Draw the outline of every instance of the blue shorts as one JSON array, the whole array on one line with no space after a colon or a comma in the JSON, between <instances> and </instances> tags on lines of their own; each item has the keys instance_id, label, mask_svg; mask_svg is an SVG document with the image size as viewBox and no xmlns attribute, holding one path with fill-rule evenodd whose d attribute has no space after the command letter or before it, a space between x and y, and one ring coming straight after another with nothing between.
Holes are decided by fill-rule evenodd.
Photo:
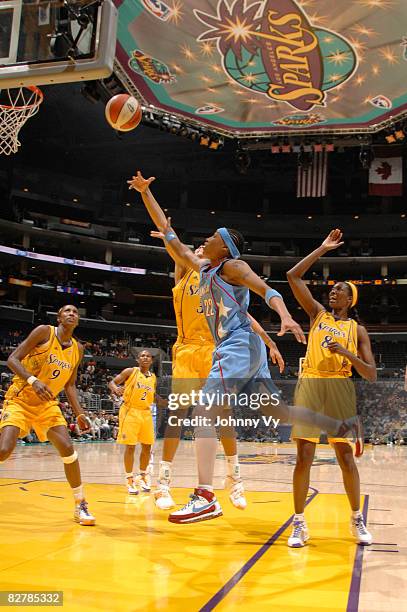
<instances>
[{"instance_id":1,"label":"blue shorts","mask_svg":"<svg viewBox=\"0 0 407 612\"><path fill-rule=\"evenodd\" d=\"M268 366L266 346L256 333L246 330L239 330L234 332L216 347L213 354L213 364L205 384L202 390L204 394L212 394L218 392L219 394L232 393L236 395L258 393L279 394L279 390L272 380Z\"/></svg>"}]
</instances>

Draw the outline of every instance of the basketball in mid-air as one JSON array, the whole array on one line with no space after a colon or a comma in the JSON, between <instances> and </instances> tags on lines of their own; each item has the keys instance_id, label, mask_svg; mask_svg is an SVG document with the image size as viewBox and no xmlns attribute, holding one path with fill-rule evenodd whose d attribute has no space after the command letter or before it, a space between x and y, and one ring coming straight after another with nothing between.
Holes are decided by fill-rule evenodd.
<instances>
[{"instance_id":1,"label":"basketball in mid-air","mask_svg":"<svg viewBox=\"0 0 407 612\"><path fill-rule=\"evenodd\" d=\"M142 110L138 100L129 94L124 93L116 95L109 100L105 108L105 113L106 119L113 129L125 132L135 129L139 124L142 118Z\"/></svg>"}]
</instances>

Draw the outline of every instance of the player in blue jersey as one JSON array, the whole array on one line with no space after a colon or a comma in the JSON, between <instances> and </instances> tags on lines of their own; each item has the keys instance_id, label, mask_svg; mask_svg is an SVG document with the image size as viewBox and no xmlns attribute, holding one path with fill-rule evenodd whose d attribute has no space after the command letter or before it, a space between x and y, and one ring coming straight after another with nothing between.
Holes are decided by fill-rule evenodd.
<instances>
[{"instance_id":1,"label":"player in blue jersey","mask_svg":"<svg viewBox=\"0 0 407 612\"><path fill-rule=\"evenodd\" d=\"M200 294L202 307L215 342L212 368L194 412L197 421L195 436L199 483L190 500L185 506L169 515L170 522L183 524L212 519L221 515L222 511L213 491L213 478L217 444L216 425L221 409L241 404L232 399L225 407L225 396L236 398L243 394L249 398L262 394L267 395L268 401L260 406L262 413L289 423L293 421L316 425L328 433L343 434L353 426L301 407L289 407L282 402L270 375L265 345L253 330L248 316L249 290L253 291L263 298L268 306L277 312L281 320L279 336L291 331L299 342L306 343L302 329L291 317L280 294L268 286L250 267L246 262L239 260L245 240L237 230L220 228L205 241L203 255L205 259L200 259L178 239L168 218L167 226L158 228L168 250L177 262L200 272ZM153 208L162 212L148 187L154 178L144 179L139 172L132 180L132 187L147 196L149 213Z\"/></svg>"}]
</instances>

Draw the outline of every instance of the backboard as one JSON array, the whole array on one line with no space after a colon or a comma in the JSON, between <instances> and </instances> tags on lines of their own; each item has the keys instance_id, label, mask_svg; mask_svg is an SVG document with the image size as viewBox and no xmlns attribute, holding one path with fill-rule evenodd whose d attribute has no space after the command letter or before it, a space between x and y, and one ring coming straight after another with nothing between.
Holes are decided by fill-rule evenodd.
<instances>
[{"instance_id":1,"label":"backboard","mask_svg":"<svg viewBox=\"0 0 407 612\"><path fill-rule=\"evenodd\" d=\"M0 0L0 89L13 88L22 86L61 83L104 78L112 73L116 46L117 10L110 0Z\"/></svg>"}]
</instances>

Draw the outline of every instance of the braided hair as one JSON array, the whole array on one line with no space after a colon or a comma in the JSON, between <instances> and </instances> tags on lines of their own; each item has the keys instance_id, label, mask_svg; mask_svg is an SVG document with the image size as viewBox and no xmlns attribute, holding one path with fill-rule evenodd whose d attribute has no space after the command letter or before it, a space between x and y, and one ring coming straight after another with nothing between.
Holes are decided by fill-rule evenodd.
<instances>
[{"instance_id":1,"label":"braided hair","mask_svg":"<svg viewBox=\"0 0 407 612\"><path fill-rule=\"evenodd\" d=\"M226 228L236 246L241 254L243 253L245 241L243 236L238 230L234 229Z\"/></svg>"}]
</instances>

